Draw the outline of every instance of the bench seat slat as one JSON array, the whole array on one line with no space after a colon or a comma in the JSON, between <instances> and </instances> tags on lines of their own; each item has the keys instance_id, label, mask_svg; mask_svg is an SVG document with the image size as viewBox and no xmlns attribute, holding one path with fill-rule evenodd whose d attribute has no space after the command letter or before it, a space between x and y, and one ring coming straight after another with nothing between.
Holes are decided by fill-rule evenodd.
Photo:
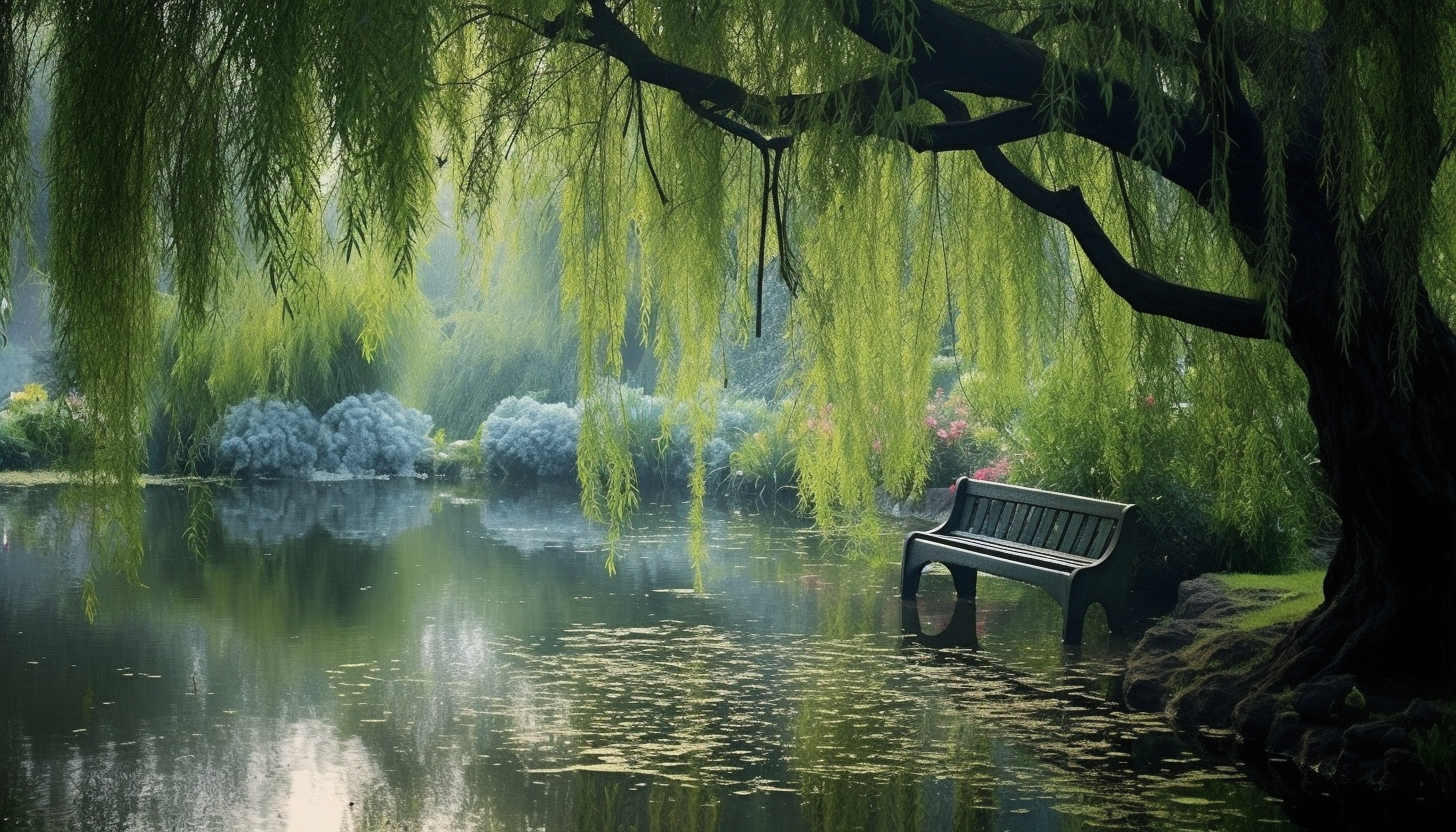
<instances>
[{"instance_id":1,"label":"bench seat slat","mask_svg":"<svg viewBox=\"0 0 1456 832\"><path fill-rule=\"evenodd\" d=\"M1005 541L980 535L965 533L952 533L952 545L960 544L994 553L999 556L1030 562L1044 561L1057 564L1064 564L1076 568L1088 566L1097 563L1098 559L1018 544L1009 544Z\"/></svg>"},{"instance_id":2,"label":"bench seat slat","mask_svg":"<svg viewBox=\"0 0 1456 832\"><path fill-rule=\"evenodd\" d=\"M1039 548L1048 548L1046 544L1063 511L1049 508L1044 513L1042 522L1028 543Z\"/></svg>"}]
</instances>

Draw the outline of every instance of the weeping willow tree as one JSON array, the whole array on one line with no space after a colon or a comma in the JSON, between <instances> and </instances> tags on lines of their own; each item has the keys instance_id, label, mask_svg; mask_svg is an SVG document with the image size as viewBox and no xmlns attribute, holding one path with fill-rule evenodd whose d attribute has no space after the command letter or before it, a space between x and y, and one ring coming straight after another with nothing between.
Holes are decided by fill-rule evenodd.
<instances>
[{"instance_id":1,"label":"weeping willow tree","mask_svg":"<svg viewBox=\"0 0 1456 832\"><path fill-rule=\"evenodd\" d=\"M685 404L699 449L710 435L723 340L756 329L750 315L736 333L721 330L723 308L754 308L765 276L777 274L795 295L794 339L804 352L800 473L805 498L825 520L869 505L874 486L915 490L927 450L918 423L941 326L954 309L961 356L985 373L1022 385L1071 343L1085 375L1169 401L1224 401L1230 456L1302 384L1342 533L1320 607L1239 683L1247 690L1274 690L1324 674L1353 672L1370 681L1401 675L1449 686L1456 678L1456 344L1449 327L1453 298L1453 14L1450 4L1386 0L1048 0L1044 3L907 0L540 0L465 3L446 0L5 0L0 60L0 220L21 217L26 82L39 71L55 96L47 149L56 330L92 411L97 470L126 483L136 466L160 275L192 327L216 316L222 276L244 263L292 310L320 284L325 253L381 252L397 279L378 292L407 291L436 180L451 177L463 204L483 219L501 193L560 208L562 297L580 320L581 476L586 506L604 517L629 511L636 491L618 389L628 314L638 314L666 373L658 388Z\"/></svg>"}]
</instances>

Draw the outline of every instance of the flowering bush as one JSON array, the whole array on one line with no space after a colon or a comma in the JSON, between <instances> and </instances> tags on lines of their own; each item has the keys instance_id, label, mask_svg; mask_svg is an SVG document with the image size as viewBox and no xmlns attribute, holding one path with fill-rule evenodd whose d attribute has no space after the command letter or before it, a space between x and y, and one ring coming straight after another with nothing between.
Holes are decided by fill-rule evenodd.
<instances>
[{"instance_id":1,"label":"flowering bush","mask_svg":"<svg viewBox=\"0 0 1456 832\"><path fill-rule=\"evenodd\" d=\"M321 449L319 463L321 469L347 475L413 475L415 468L415 460L432 444L428 436L433 426L433 419L418 410L406 407L386 392L350 396L336 404L322 417L321 426L327 441Z\"/></svg>"},{"instance_id":2,"label":"flowering bush","mask_svg":"<svg viewBox=\"0 0 1456 832\"><path fill-rule=\"evenodd\" d=\"M239 477L308 477L314 472L325 438L318 420L302 405L250 398L228 409L224 417L217 455L219 469Z\"/></svg>"},{"instance_id":3,"label":"flowering bush","mask_svg":"<svg viewBox=\"0 0 1456 832\"><path fill-rule=\"evenodd\" d=\"M1010 471L1010 459L1003 457L990 465L979 469L971 474L972 479L999 483L1007 481Z\"/></svg>"},{"instance_id":4,"label":"flowering bush","mask_svg":"<svg viewBox=\"0 0 1456 832\"><path fill-rule=\"evenodd\" d=\"M927 468L927 480L931 485L951 484L960 476L970 475L978 479L1005 480L1010 464L1005 458L1001 434L994 428L973 422L974 416L969 404L959 395L948 396L943 389L938 389L926 406L923 421L931 446L930 461Z\"/></svg>"},{"instance_id":5,"label":"flowering bush","mask_svg":"<svg viewBox=\"0 0 1456 832\"><path fill-rule=\"evenodd\" d=\"M507 472L546 477L567 477L575 474L577 445L580 432L580 414L578 410L561 403L542 404L530 396L514 397L503 399L489 415L483 424L482 449L486 464Z\"/></svg>"}]
</instances>

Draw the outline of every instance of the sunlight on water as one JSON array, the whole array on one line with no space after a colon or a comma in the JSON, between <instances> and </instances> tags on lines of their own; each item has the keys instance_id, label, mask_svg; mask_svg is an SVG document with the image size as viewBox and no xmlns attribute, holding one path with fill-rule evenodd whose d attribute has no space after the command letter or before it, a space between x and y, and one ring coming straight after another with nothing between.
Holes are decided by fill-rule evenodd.
<instances>
[{"instance_id":1,"label":"sunlight on water","mask_svg":"<svg viewBox=\"0 0 1456 832\"><path fill-rule=\"evenodd\" d=\"M48 488L0 490L0 517L12 547L0 554L0 827L62 829L375 830L854 830L1276 829L1289 827L1279 807L1233 771L1199 760L1154 717L1123 713L1114 703L1121 646L1098 633L1078 652L1059 644L1059 610L1041 591L987 578L977 605L956 604L946 575L926 575L923 601L906 609L898 600L897 535L886 536L879 552L844 552L795 520L744 509L709 511L704 591L694 591L683 506L648 506L624 537L613 577L603 569L605 535L582 519L570 492L363 481L255 484L220 493L206 560L194 559L180 539L188 511L181 491L155 488L148 492L149 553L141 587L104 580L97 624L83 623L79 586L90 561L83 538Z\"/></svg>"}]
</instances>

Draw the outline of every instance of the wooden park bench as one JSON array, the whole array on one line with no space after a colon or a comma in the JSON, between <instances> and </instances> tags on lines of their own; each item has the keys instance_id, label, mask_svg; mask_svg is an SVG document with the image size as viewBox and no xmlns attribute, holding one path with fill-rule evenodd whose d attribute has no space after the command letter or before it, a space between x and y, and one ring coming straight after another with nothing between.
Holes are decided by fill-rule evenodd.
<instances>
[{"instance_id":1,"label":"wooden park bench","mask_svg":"<svg viewBox=\"0 0 1456 832\"><path fill-rule=\"evenodd\" d=\"M1080 644L1085 613L1092 602L1101 603L1113 632L1124 632L1128 621L1127 590L1138 547L1137 506L961 477L956 484L952 510L946 522L933 530L908 534L905 544L902 571L902 599L915 600L923 569L932 562L942 563L950 570L959 598L974 601L978 570L1038 586L1054 597L1063 610L1063 642Z\"/></svg>"}]
</instances>

